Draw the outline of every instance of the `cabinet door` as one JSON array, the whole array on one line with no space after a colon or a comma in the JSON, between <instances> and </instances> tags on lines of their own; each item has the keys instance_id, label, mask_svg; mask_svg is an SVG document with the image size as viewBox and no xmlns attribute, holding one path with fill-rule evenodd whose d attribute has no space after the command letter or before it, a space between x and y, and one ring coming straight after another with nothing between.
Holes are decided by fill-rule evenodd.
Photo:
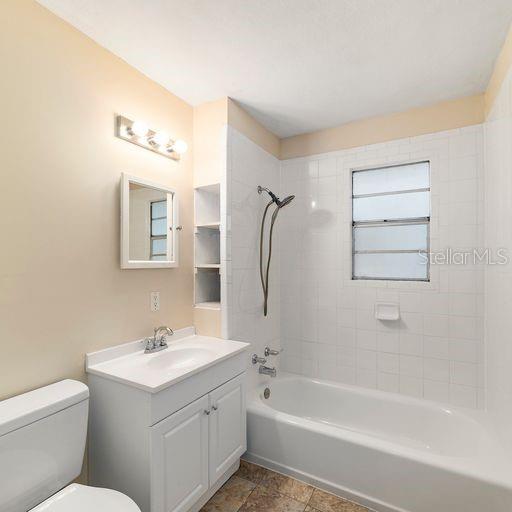
<instances>
[{"instance_id":1,"label":"cabinet door","mask_svg":"<svg viewBox=\"0 0 512 512\"><path fill-rule=\"evenodd\" d=\"M208 397L205 396L151 427L151 512L183 512L189 509L209 487L208 468L208 416L209 404Z\"/></svg>"},{"instance_id":2,"label":"cabinet door","mask_svg":"<svg viewBox=\"0 0 512 512\"><path fill-rule=\"evenodd\" d=\"M246 418L245 395L245 378L242 374L210 393L210 404L211 412L210 419L209 464L210 486L214 484L218 479L246 450Z\"/></svg>"}]
</instances>

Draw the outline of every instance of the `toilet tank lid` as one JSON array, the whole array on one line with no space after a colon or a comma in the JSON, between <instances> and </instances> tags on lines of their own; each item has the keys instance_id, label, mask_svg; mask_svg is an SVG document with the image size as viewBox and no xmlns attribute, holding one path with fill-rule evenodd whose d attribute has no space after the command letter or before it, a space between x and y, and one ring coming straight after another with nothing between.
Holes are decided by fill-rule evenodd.
<instances>
[{"instance_id":1,"label":"toilet tank lid","mask_svg":"<svg viewBox=\"0 0 512 512\"><path fill-rule=\"evenodd\" d=\"M89 391L86 385L78 381L68 379L10 398L0 402L0 436L30 424L89 398Z\"/></svg>"}]
</instances>

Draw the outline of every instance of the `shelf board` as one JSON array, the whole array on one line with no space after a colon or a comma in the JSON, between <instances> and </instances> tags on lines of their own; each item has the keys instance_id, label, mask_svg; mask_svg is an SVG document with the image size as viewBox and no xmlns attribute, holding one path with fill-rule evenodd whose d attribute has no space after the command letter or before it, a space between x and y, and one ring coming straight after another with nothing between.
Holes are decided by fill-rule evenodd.
<instances>
[{"instance_id":1,"label":"shelf board","mask_svg":"<svg viewBox=\"0 0 512 512\"><path fill-rule=\"evenodd\" d=\"M194 227L199 228L218 229L220 228L220 222L213 222L209 223L198 224Z\"/></svg>"},{"instance_id":2,"label":"shelf board","mask_svg":"<svg viewBox=\"0 0 512 512\"><path fill-rule=\"evenodd\" d=\"M203 309L216 310L220 310L221 308L220 302L212 301L208 302L204 302L195 304L195 308Z\"/></svg>"},{"instance_id":3,"label":"shelf board","mask_svg":"<svg viewBox=\"0 0 512 512\"><path fill-rule=\"evenodd\" d=\"M200 268L209 269L220 269L220 264L197 264L196 263L195 268L202 269Z\"/></svg>"},{"instance_id":4,"label":"shelf board","mask_svg":"<svg viewBox=\"0 0 512 512\"><path fill-rule=\"evenodd\" d=\"M208 193L220 195L220 183L217 182L212 184L195 187L194 190L200 192L206 192Z\"/></svg>"}]
</instances>

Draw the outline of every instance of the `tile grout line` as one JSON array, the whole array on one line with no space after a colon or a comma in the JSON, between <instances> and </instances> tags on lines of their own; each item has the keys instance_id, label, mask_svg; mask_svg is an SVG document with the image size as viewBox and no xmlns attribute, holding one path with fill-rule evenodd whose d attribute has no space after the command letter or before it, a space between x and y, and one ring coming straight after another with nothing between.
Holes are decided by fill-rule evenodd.
<instances>
[{"instance_id":1,"label":"tile grout line","mask_svg":"<svg viewBox=\"0 0 512 512\"><path fill-rule=\"evenodd\" d=\"M313 492L312 492L310 497L306 505L306 507L309 506L313 512L317 512L317 510L320 510L310 505L310 503L312 499L316 489L318 489L314 486L312 486L313 488Z\"/></svg>"},{"instance_id":2,"label":"tile grout line","mask_svg":"<svg viewBox=\"0 0 512 512\"><path fill-rule=\"evenodd\" d=\"M255 490L259 488L262 488L275 493L284 498L292 500L303 505L303 508L301 512L304 512L308 505L311 498L309 498L308 502L304 503L299 501L294 498L283 493L275 489L270 488L263 484L263 480L259 480L258 483L252 482L244 478L242 479L252 483L255 483L255 487L251 491L237 510L238 512L248 500ZM282 475L285 476L287 475ZM290 478L292 477L287 477Z\"/></svg>"},{"instance_id":3,"label":"tile grout line","mask_svg":"<svg viewBox=\"0 0 512 512\"><path fill-rule=\"evenodd\" d=\"M247 496L236 512L238 512L245 504L256 489L260 488L269 490L276 493L280 496L294 501L304 506L302 512L309 506L313 512L323 512L323 510L312 506L311 503L315 491L324 492L338 499L349 503L358 507L362 507L367 512L375 512L374 510L349 499L338 496L335 494L321 489L311 484L284 474L253 463L248 463L263 469L265 472L272 472L294 481L311 487L313 490L307 502L302 502L291 496L265 485L264 479L259 479L256 481L250 480L244 477L237 477L242 480L254 484L255 486Z\"/></svg>"},{"instance_id":4,"label":"tile grout line","mask_svg":"<svg viewBox=\"0 0 512 512\"><path fill-rule=\"evenodd\" d=\"M238 508L236 512L238 512L245 504L253 493L256 488L257 488L259 484L256 484L255 486L245 498L241 504ZM248 481L250 480L242 479L251 483L255 483Z\"/></svg>"}]
</instances>

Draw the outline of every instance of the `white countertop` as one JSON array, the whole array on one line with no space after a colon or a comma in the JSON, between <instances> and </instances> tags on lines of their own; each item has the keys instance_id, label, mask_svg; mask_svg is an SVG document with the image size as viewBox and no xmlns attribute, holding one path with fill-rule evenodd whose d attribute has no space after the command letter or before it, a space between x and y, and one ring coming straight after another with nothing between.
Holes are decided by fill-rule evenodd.
<instances>
[{"instance_id":1,"label":"white countertop","mask_svg":"<svg viewBox=\"0 0 512 512\"><path fill-rule=\"evenodd\" d=\"M193 328L187 328L175 332L173 336L167 337L168 348L152 354L145 354L142 340L120 345L86 355L86 372L133 386L151 393L158 392L224 360L234 356L244 351L249 347L248 343L205 336L195 335Z\"/></svg>"}]
</instances>

